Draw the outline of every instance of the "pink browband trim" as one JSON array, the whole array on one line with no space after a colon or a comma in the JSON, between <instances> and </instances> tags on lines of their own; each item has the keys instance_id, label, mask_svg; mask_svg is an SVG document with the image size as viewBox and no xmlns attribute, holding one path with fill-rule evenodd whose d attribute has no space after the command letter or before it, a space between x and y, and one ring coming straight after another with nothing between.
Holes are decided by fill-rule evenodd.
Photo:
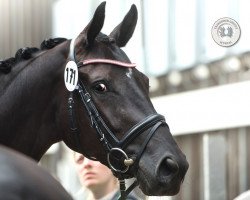
<instances>
[{"instance_id":1,"label":"pink browband trim","mask_svg":"<svg viewBox=\"0 0 250 200\"><path fill-rule=\"evenodd\" d=\"M101 63L111 64L120 66L125 67L136 67L136 64L134 63L128 63L120 61L108 59L91 59L87 60L81 61L82 65L94 64Z\"/></svg>"}]
</instances>

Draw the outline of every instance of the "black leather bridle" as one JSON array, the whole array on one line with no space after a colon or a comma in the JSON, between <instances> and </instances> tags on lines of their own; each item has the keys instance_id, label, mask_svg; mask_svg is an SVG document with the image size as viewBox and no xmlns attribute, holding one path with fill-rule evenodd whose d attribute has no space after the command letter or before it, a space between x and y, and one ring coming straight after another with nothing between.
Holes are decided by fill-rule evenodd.
<instances>
[{"instance_id":1,"label":"black leather bridle","mask_svg":"<svg viewBox=\"0 0 250 200\"><path fill-rule=\"evenodd\" d=\"M142 155L148 143L158 128L163 125L166 126L165 117L157 113L150 115L132 127L124 136L121 140L118 140L114 133L108 127L99 113L91 97L86 88L81 80L79 80L76 87L74 91L77 91L91 121L91 125L96 131L98 137L106 152L107 156L107 160L109 165L113 172L118 178L120 182L120 189L121 195L120 199L125 200L127 195L139 184L135 181L127 190L125 184L125 178L128 176L127 173L130 167L133 167L136 172L139 166L139 162ZM80 140L80 134L77 128L74 105L73 92L70 92L68 103L69 116L71 129L75 136L77 141L78 148L81 149ZM141 148L137 154L130 157L125 151L129 144L146 130L150 130L141 146ZM78 62L77 65L78 68L89 64L102 63L107 63L127 67L134 67L134 64L122 62L114 60L102 59L92 59ZM74 40L72 40L70 46L69 59L75 62L74 47Z\"/></svg>"}]
</instances>

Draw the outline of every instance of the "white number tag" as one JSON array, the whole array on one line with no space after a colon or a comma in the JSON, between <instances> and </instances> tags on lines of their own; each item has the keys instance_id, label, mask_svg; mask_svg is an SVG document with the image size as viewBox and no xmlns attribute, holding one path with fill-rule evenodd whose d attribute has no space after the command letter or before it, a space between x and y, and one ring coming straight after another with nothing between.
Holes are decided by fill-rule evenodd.
<instances>
[{"instance_id":1,"label":"white number tag","mask_svg":"<svg viewBox=\"0 0 250 200\"><path fill-rule=\"evenodd\" d=\"M78 69L76 63L73 61L69 61L66 65L64 73L64 80L66 88L70 91L73 91L75 89L78 82Z\"/></svg>"}]
</instances>

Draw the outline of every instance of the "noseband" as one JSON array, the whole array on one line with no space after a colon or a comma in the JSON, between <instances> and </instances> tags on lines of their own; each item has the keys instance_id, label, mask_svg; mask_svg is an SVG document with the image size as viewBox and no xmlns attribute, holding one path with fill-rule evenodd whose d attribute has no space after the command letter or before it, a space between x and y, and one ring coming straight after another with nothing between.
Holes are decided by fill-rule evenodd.
<instances>
[{"instance_id":1,"label":"noseband","mask_svg":"<svg viewBox=\"0 0 250 200\"><path fill-rule=\"evenodd\" d=\"M121 195L120 199L125 199L128 194L138 185L136 180L126 191L125 181L123 180L131 175L126 174L131 166L136 171L138 170L139 164L140 159L148 143L158 128L162 125L166 125L165 119L162 115L158 114L154 114L150 115L135 125L126 133L125 133L123 138L119 140L106 124L103 119L100 115L92 99L90 94L86 89L82 81L79 78L78 82L76 79L76 85L74 91L77 91L84 106L87 112L91 122L91 126L95 129L98 137L106 152L107 156L107 160L109 165L113 172L118 178L120 182L120 187ZM81 149L80 140L80 134L77 128L75 113L73 94L73 91L71 91L68 101L68 106L70 123L70 127L76 138L77 145L79 150ZM115 60L103 59L90 59L78 62L76 66L79 68L91 64L105 63L119 66L131 68L137 66L132 63L127 63ZM141 146L139 152L135 155L128 155L125 151L129 144L133 141L146 130L150 130ZM69 59L75 62L74 49L74 40L72 40L70 46Z\"/></svg>"}]
</instances>

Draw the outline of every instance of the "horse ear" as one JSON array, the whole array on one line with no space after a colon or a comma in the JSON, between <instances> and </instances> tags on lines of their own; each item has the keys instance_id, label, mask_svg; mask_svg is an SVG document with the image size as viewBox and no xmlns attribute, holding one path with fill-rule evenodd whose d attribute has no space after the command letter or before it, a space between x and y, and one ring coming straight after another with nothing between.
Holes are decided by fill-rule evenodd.
<instances>
[{"instance_id":1,"label":"horse ear","mask_svg":"<svg viewBox=\"0 0 250 200\"><path fill-rule=\"evenodd\" d=\"M85 37L86 41L85 41L87 46L91 46L93 44L96 37L100 32L103 26L105 17L105 7L106 3L105 1L101 3L97 8L92 19L82 32L81 35L82 33Z\"/></svg>"},{"instance_id":2,"label":"horse ear","mask_svg":"<svg viewBox=\"0 0 250 200\"><path fill-rule=\"evenodd\" d=\"M137 22L138 14L136 6L133 4L128 12L121 23L117 26L114 29L109 35L110 37L115 39L116 43L119 47L124 47L132 36Z\"/></svg>"}]
</instances>

